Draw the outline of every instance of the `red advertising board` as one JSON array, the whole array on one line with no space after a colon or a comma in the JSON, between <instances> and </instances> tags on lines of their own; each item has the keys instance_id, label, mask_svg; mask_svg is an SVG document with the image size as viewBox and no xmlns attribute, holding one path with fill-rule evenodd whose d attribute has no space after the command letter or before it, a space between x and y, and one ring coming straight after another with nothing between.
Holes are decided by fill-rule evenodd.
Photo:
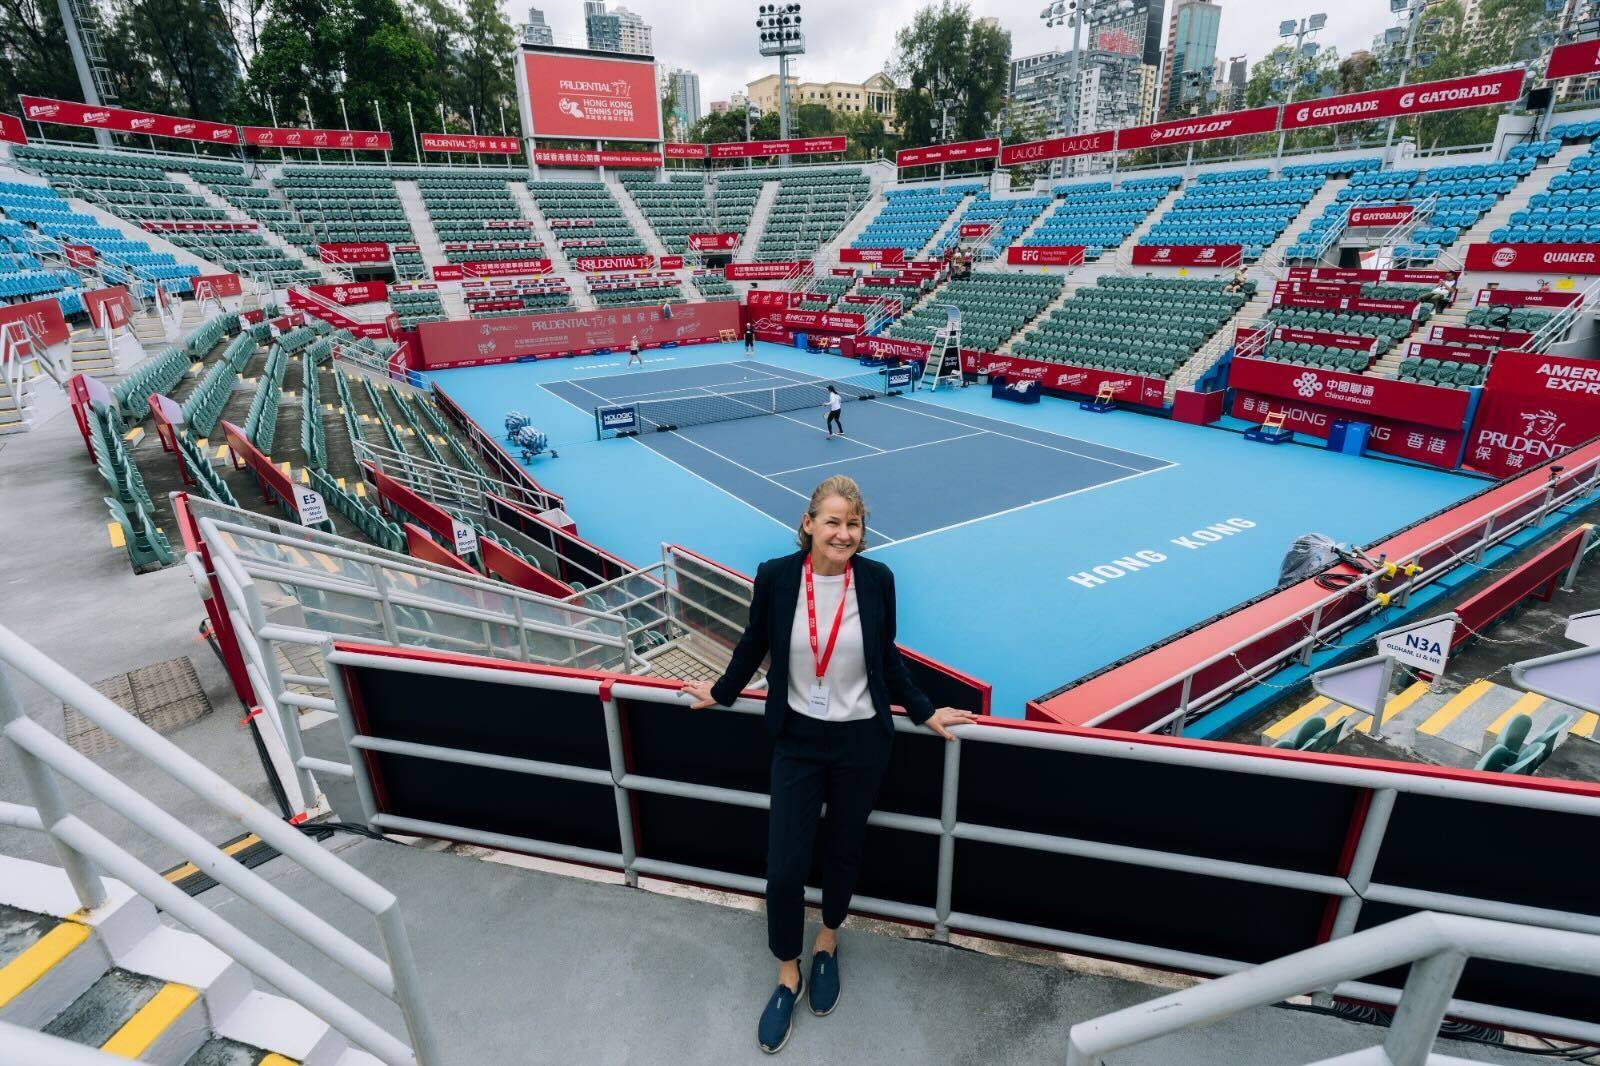
<instances>
[{"instance_id":1,"label":"red advertising board","mask_svg":"<svg viewBox=\"0 0 1600 1066\"><path fill-rule=\"evenodd\" d=\"M237 126L106 106L90 106L82 103L23 95L19 97L25 118L38 122L224 144L239 144L239 131Z\"/></svg>"},{"instance_id":2,"label":"red advertising board","mask_svg":"<svg viewBox=\"0 0 1600 1066\"><path fill-rule=\"evenodd\" d=\"M1389 227L1408 222L1414 211L1412 204L1391 204L1354 207L1349 208L1347 225L1354 228L1367 227Z\"/></svg>"},{"instance_id":3,"label":"red advertising board","mask_svg":"<svg viewBox=\"0 0 1600 1066\"><path fill-rule=\"evenodd\" d=\"M1595 360L1506 351L1496 355L1469 436L1464 465L1502 478L1562 453L1600 432L1600 366Z\"/></svg>"},{"instance_id":4,"label":"red advertising board","mask_svg":"<svg viewBox=\"0 0 1600 1066\"><path fill-rule=\"evenodd\" d=\"M83 303L93 325L98 328L110 327L116 329L127 325L133 314L133 303L125 287L117 286L82 293Z\"/></svg>"},{"instance_id":5,"label":"red advertising board","mask_svg":"<svg viewBox=\"0 0 1600 1066\"><path fill-rule=\"evenodd\" d=\"M1367 314L1415 316L1420 305L1415 301L1368 298L1275 291L1272 297L1272 305L1296 308L1358 312Z\"/></svg>"},{"instance_id":6,"label":"red advertising board","mask_svg":"<svg viewBox=\"0 0 1600 1066\"><path fill-rule=\"evenodd\" d=\"M931 349L930 343L877 336L864 336L856 338L856 354L878 359L893 359L917 361L925 361Z\"/></svg>"},{"instance_id":7,"label":"red advertising board","mask_svg":"<svg viewBox=\"0 0 1600 1066\"><path fill-rule=\"evenodd\" d=\"M1370 351L1376 343L1376 338L1357 335L1347 335L1338 333L1283 327L1274 329L1274 339L1288 343L1302 343L1353 350Z\"/></svg>"},{"instance_id":8,"label":"red advertising board","mask_svg":"<svg viewBox=\"0 0 1600 1066\"><path fill-rule=\"evenodd\" d=\"M1479 291L1474 298L1474 306L1501 305L1520 307L1566 307L1582 299L1579 293L1571 291L1537 290L1523 290L1500 288L1487 288Z\"/></svg>"},{"instance_id":9,"label":"red advertising board","mask_svg":"<svg viewBox=\"0 0 1600 1066\"><path fill-rule=\"evenodd\" d=\"M430 268L432 280L436 282L449 281L462 281L465 277L465 272L461 264L445 264L441 265L434 265Z\"/></svg>"},{"instance_id":10,"label":"red advertising board","mask_svg":"<svg viewBox=\"0 0 1600 1066\"><path fill-rule=\"evenodd\" d=\"M1428 341L1434 343L1461 346L1476 346L1494 349L1517 349L1531 340L1533 335L1524 331L1502 330L1479 327L1463 327L1431 325L1428 332Z\"/></svg>"},{"instance_id":11,"label":"red advertising board","mask_svg":"<svg viewBox=\"0 0 1600 1066\"><path fill-rule=\"evenodd\" d=\"M259 228L259 223L242 221L142 221L138 224L145 230L151 232L240 232L253 231Z\"/></svg>"},{"instance_id":12,"label":"red advertising board","mask_svg":"<svg viewBox=\"0 0 1600 1066\"><path fill-rule=\"evenodd\" d=\"M714 340L725 330L740 329L740 307L732 301L678 304L669 319L657 308L627 308L590 311L574 311L479 320L424 322L419 329L423 367L432 368L506 362L521 358L555 356L604 348L621 349L635 334L643 345Z\"/></svg>"},{"instance_id":13,"label":"red advertising board","mask_svg":"<svg viewBox=\"0 0 1600 1066\"><path fill-rule=\"evenodd\" d=\"M1108 130L1068 137L1059 137L1002 146L999 157L1000 166L1024 165L1048 160L1092 154L1110 153L1115 147L1115 131Z\"/></svg>"},{"instance_id":14,"label":"red advertising board","mask_svg":"<svg viewBox=\"0 0 1600 1066\"><path fill-rule=\"evenodd\" d=\"M59 303L53 297L18 304L0 305L0 329L14 322L23 322L32 335L37 338L48 347L67 341L70 334Z\"/></svg>"},{"instance_id":15,"label":"red advertising board","mask_svg":"<svg viewBox=\"0 0 1600 1066\"><path fill-rule=\"evenodd\" d=\"M842 248L839 253L840 263L868 263L899 264L904 262L904 248Z\"/></svg>"},{"instance_id":16,"label":"red advertising board","mask_svg":"<svg viewBox=\"0 0 1600 1066\"><path fill-rule=\"evenodd\" d=\"M658 266L662 269L667 270L674 270L684 268L684 257L680 255L665 255L659 258Z\"/></svg>"},{"instance_id":17,"label":"red advertising board","mask_svg":"<svg viewBox=\"0 0 1600 1066\"><path fill-rule=\"evenodd\" d=\"M420 135L420 147L423 152L446 153L456 152L477 154L516 155L521 151L520 139L516 137L438 133L426 133Z\"/></svg>"},{"instance_id":18,"label":"red advertising board","mask_svg":"<svg viewBox=\"0 0 1600 1066\"><path fill-rule=\"evenodd\" d=\"M768 290L752 289L746 295L745 302L750 309L771 310L785 310L799 302L800 293L780 290Z\"/></svg>"},{"instance_id":19,"label":"red advertising board","mask_svg":"<svg viewBox=\"0 0 1600 1066\"><path fill-rule=\"evenodd\" d=\"M707 154L707 145L698 143L666 142L663 146L663 154L666 158L689 159L704 159Z\"/></svg>"},{"instance_id":20,"label":"red advertising board","mask_svg":"<svg viewBox=\"0 0 1600 1066\"><path fill-rule=\"evenodd\" d=\"M779 280L791 278L811 271L813 265L808 261L783 261L781 262L737 263L727 264L724 268L724 275L727 280Z\"/></svg>"},{"instance_id":21,"label":"red advertising board","mask_svg":"<svg viewBox=\"0 0 1600 1066\"><path fill-rule=\"evenodd\" d=\"M578 257L572 260L575 269L582 272L594 272L640 270L650 270L655 264L654 256L646 254L635 255Z\"/></svg>"},{"instance_id":22,"label":"red advertising board","mask_svg":"<svg viewBox=\"0 0 1600 1066\"><path fill-rule=\"evenodd\" d=\"M740 234L731 232L703 232L688 234L688 247L693 250L712 250L731 251L737 248L740 238Z\"/></svg>"},{"instance_id":23,"label":"red advertising board","mask_svg":"<svg viewBox=\"0 0 1600 1066\"><path fill-rule=\"evenodd\" d=\"M838 154L846 151L847 143L845 136L822 137L713 144L708 145L709 156L713 159L757 157L780 155Z\"/></svg>"},{"instance_id":24,"label":"red advertising board","mask_svg":"<svg viewBox=\"0 0 1600 1066\"><path fill-rule=\"evenodd\" d=\"M837 267L830 270L830 275L838 277L856 277L857 271L852 268L846 267Z\"/></svg>"},{"instance_id":25,"label":"red advertising board","mask_svg":"<svg viewBox=\"0 0 1600 1066\"><path fill-rule=\"evenodd\" d=\"M552 261L547 258L527 258L523 259L472 261L459 264L462 269L462 277L505 277L548 273L552 267ZM447 280L438 277L436 272L434 280Z\"/></svg>"},{"instance_id":26,"label":"red advertising board","mask_svg":"<svg viewBox=\"0 0 1600 1066\"><path fill-rule=\"evenodd\" d=\"M98 260L96 249L92 245L68 243L62 243L60 247L66 260L70 265L88 268L94 267Z\"/></svg>"},{"instance_id":27,"label":"red advertising board","mask_svg":"<svg viewBox=\"0 0 1600 1066\"><path fill-rule=\"evenodd\" d=\"M1483 271L1564 274L1600 274L1600 244L1521 244L1474 244L1468 246L1465 267L1469 271Z\"/></svg>"},{"instance_id":28,"label":"red advertising board","mask_svg":"<svg viewBox=\"0 0 1600 1066\"><path fill-rule=\"evenodd\" d=\"M896 154L897 167L904 168L970 160L994 158L1000 154L1000 142L998 137L947 144L926 146L899 150Z\"/></svg>"},{"instance_id":29,"label":"red advertising board","mask_svg":"<svg viewBox=\"0 0 1600 1066\"><path fill-rule=\"evenodd\" d=\"M785 310L781 317L781 324L784 328L795 330L847 333L854 334L863 327L866 318L863 314L848 312Z\"/></svg>"},{"instance_id":30,"label":"red advertising board","mask_svg":"<svg viewBox=\"0 0 1600 1066\"><path fill-rule=\"evenodd\" d=\"M0 142L5 142L19 144L27 144L28 142L24 126L20 118L6 113L0 113Z\"/></svg>"},{"instance_id":31,"label":"red advertising board","mask_svg":"<svg viewBox=\"0 0 1600 1066\"><path fill-rule=\"evenodd\" d=\"M1145 126L1121 129L1117 134L1116 148L1121 151L1272 132L1276 127L1277 107L1263 107L1254 109L1164 122Z\"/></svg>"},{"instance_id":32,"label":"red advertising board","mask_svg":"<svg viewBox=\"0 0 1600 1066\"><path fill-rule=\"evenodd\" d=\"M1274 288L1274 295L1281 293L1304 295L1344 297L1360 297L1362 290L1362 283L1312 280L1303 281L1291 280L1278 283Z\"/></svg>"},{"instance_id":33,"label":"red advertising board","mask_svg":"<svg viewBox=\"0 0 1600 1066\"><path fill-rule=\"evenodd\" d=\"M244 126L244 144L265 147L320 149L325 148L389 151L392 147L392 138L388 132L380 131L286 128Z\"/></svg>"},{"instance_id":34,"label":"red advertising board","mask_svg":"<svg viewBox=\"0 0 1600 1066\"><path fill-rule=\"evenodd\" d=\"M1433 359L1479 364L1488 362L1492 354L1490 349L1424 342L1410 342L1406 348L1405 355L1412 358Z\"/></svg>"},{"instance_id":35,"label":"red advertising board","mask_svg":"<svg viewBox=\"0 0 1600 1066\"><path fill-rule=\"evenodd\" d=\"M662 167L662 156L653 152L598 150L534 149L533 162L538 165L628 168L645 169Z\"/></svg>"},{"instance_id":36,"label":"red advertising board","mask_svg":"<svg viewBox=\"0 0 1600 1066\"><path fill-rule=\"evenodd\" d=\"M643 61L524 51L518 68L524 91L522 98L529 111L523 133L531 136L588 140L659 141L661 136L654 62Z\"/></svg>"},{"instance_id":37,"label":"red advertising board","mask_svg":"<svg viewBox=\"0 0 1600 1066\"><path fill-rule=\"evenodd\" d=\"M1591 39L1557 46L1552 50L1545 77L1551 79L1586 75L1600 72L1600 40Z\"/></svg>"},{"instance_id":38,"label":"red advertising board","mask_svg":"<svg viewBox=\"0 0 1600 1066\"><path fill-rule=\"evenodd\" d=\"M901 303L898 299L880 297L871 295L845 294L838 298L838 303L853 305L884 308L892 315L898 315L902 309Z\"/></svg>"},{"instance_id":39,"label":"red advertising board","mask_svg":"<svg viewBox=\"0 0 1600 1066\"><path fill-rule=\"evenodd\" d=\"M1286 411L1289 429L1325 438L1334 419L1350 419L1373 424L1370 446L1373 450L1445 467L1453 467L1459 454L1470 396L1467 390L1434 386L1379 377L1334 372L1263 359L1234 358L1228 384L1237 392L1232 413L1249 421L1261 422L1270 411Z\"/></svg>"},{"instance_id":40,"label":"red advertising board","mask_svg":"<svg viewBox=\"0 0 1600 1066\"><path fill-rule=\"evenodd\" d=\"M387 286L381 280L347 284L315 284L308 287L311 292L338 305L344 306L382 301L387 299Z\"/></svg>"},{"instance_id":41,"label":"red advertising board","mask_svg":"<svg viewBox=\"0 0 1600 1066\"><path fill-rule=\"evenodd\" d=\"M1072 266L1081 265L1084 261L1084 246L1023 246L1013 245L1007 249L1007 263L1014 265L1039 265L1046 266L1057 265Z\"/></svg>"},{"instance_id":42,"label":"red advertising board","mask_svg":"<svg viewBox=\"0 0 1600 1066\"><path fill-rule=\"evenodd\" d=\"M223 273L223 274L197 276L193 281L193 289L197 299L236 297L242 295L242 284L238 273Z\"/></svg>"},{"instance_id":43,"label":"red advertising board","mask_svg":"<svg viewBox=\"0 0 1600 1066\"><path fill-rule=\"evenodd\" d=\"M1384 269L1291 267L1287 278L1298 281L1315 280L1350 282L1381 282L1436 285L1441 281L1455 276L1454 271L1392 268Z\"/></svg>"},{"instance_id":44,"label":"red advertising board","mask_svg":"<svg viewBox=\"0 0 1600 1066\"><path fill-rule=\"evenodd\" d=\"M1515 102L1521 95L1524 75L1519 69L1382 89L1289 104L1283 109L1282 128L1291 129L1418 114Z\"/></svg>"},{"instance_id":45,"label":"red advertising board","mask_svg":"<svg viewBox=\"0 0 1600 1066\"><path fill-rule=\"evenodd\" d=\"M1242 246L1236 244L1224 245L1135 245L1133 249L1132 265L1224 267L1238 265L1242 259Z\"/></svg>"},{"instance_id":46,"label":"red advertising board","mask_svg":"<svg viewBox=\"0 0 1600 1066\"><path fill-rule=\"evenodd\" d=\"M388 244L377 242L329 242L317 244L320 261L327 263L352 263L385 262L390 259L390 248Z\"/></svg>"},{"instance_id":47,"label":"red advertising board","mask_svg":"<svg viewBox=\"0 0 1600 1066\"><path fill-rule=\"evenodd\" d=\"M1103 386L1109 386L1115 398L1122 401L1157 407L1165 405L1165 383L1163 379L973 351L964 349L960 355L963 372L1005 376L1008 380L1029 379L1038 381L1041 388L1078 395L1097 396Z\"/></svg>"}]
</instances>

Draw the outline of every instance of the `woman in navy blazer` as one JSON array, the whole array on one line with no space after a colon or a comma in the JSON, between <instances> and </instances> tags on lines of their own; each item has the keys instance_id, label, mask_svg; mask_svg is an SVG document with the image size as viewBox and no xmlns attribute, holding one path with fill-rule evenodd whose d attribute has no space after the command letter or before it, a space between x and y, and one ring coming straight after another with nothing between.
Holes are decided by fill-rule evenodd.
<instances>
[{"instance_id":1,"label":"woman in navy blazer","mask_svg":"<svg viewBox=\"0 0 1600 1066\"><path fill-rule=\"evenodd\" d=\"M767 900L769 948L779 961L779 984L761 1014L757 1042L770 1054L782 1049L792 1031L793 1010L803 987L799 965L804 927L804 886L819 825L823 844L822 923L813 947L809 1006L817 1016L832 1013L841 991L836 933L848 913L867 825L889 757L894 731L891 704L903 705L910 720L952 740L948 727L972 719L968 711L935 707L915 685L897 647L894 575L886 565L862 557L867 511L856 483L846 476L826 478L814 491L799 530L800 552L762 562L755 579L749 621L723 676L715 684L685 683L696 708L732 704L770 652L764 720L773 742L770 789Z\"/></svg>"}]
</instances>

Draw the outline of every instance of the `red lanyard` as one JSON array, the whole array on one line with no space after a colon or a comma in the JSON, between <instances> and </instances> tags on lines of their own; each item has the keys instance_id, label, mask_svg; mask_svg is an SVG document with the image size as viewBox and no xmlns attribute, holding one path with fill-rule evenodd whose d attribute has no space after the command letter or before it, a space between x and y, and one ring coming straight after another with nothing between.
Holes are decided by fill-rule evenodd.
<instances>
[{"instance_id":1,"label":"red lanyard","mask_svg":"<svg viewBox=\"0 0 1600 1066\"><path fill-rule=\"evenodd\" d=\"M808 554L804 563L804 577L809 637L815 665L816 677L819 681L823 678L832 655L841 625L851 579L851 568L846 568L838 606L830 635L825 648L819 652L819 643L816 617L812 563Z\"/></svg>"}]
</instances>

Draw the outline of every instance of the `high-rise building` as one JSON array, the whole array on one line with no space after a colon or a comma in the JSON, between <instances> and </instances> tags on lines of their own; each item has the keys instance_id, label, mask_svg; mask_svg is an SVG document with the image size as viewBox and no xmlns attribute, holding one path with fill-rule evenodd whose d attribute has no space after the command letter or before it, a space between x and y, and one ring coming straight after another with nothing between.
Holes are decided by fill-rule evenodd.
<instances>
[{"instance_id":1,"label":"high-rise building","mask_svg":"<svg viewBox=\"0 0 1600 1066\"><path fill-rule=\"evenodd\" d=\"M638 15L621 6L608 13L604 0L585 0L584 6L586 34L589 49L594 50L653 55L653 29Z\"/></svg>"},{"instance_id":2,"label":"high-rise building","mask_svg":"<svg viewBox=\"0 0 1600 1066\"><path fill-rule=\"evenodd\" d=\"M666 77L674 102L673 116L680 132L687 133L688 129L702 117L699 79L697 74L683 69L674 69Z\"/></svg>"},{"instance_id":3,"label":"high-rise building","mask_svg":"<svg viewBox=\"0 0 1600 1066\"><path fill-rule=\"evenodd\" d=\"M1206 99L1212 90L1221 9L1216 0L1176 0L1171 13L1162 70L1161 102L1163 113L1169 116L1181 116L1197 111L1207 111Z\"/></svg>"},{"instance_id":4,"label":"high-rise building","mask_svg":"<svg viewBox=\"0 0 1600 1066\"><path fill-rule=\"evenodd\" d=\"M1098 5L1091 9L1077 64L1078 86L1076 114L1068 114L1073 96L1067 90L1071 82L1073 63L1071 51L1055 50L1014 59L1010 66L1009 92L1012 109L1020 119L1038 121L1051 135L1116 128L1140 122L1146 82L1153 78L1154 67L1144 62L1152 47L1150 38L1151 10L1159 11L1162 0L1134 0L1132 4ZM1157 23L1155 48L1159 59L1159 27Z\"/></svg>"},{"instance_id":5,"label":"high-rise building","mask_svg":"<svg viewBox=\"0 0 1600 1066\"><path fill-rule=\"evenodd\" d=\"M523 31L523 40L526 45L554 45L554 39L552 31L541 9L529 7L528 19Z\"/></svg>"}]
</instances>

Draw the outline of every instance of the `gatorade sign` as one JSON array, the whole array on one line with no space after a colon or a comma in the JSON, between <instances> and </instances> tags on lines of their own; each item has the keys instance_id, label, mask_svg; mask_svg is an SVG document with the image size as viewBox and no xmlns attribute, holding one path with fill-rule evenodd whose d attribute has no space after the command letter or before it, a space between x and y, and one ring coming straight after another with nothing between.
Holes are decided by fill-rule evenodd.
<instances>
[{"instance_id":1,"label":"gatorade sign","mask_svg":"<svg viewBox=\"0 0 1600 1066\"><path fill-rule=\"evenodd\" d=\"M1437 676L1445 672L1459 616L1453 613L1420 621L1381 633L1377 637L1378 651L1413 669Z\"/></svg>"}]
</instances>

